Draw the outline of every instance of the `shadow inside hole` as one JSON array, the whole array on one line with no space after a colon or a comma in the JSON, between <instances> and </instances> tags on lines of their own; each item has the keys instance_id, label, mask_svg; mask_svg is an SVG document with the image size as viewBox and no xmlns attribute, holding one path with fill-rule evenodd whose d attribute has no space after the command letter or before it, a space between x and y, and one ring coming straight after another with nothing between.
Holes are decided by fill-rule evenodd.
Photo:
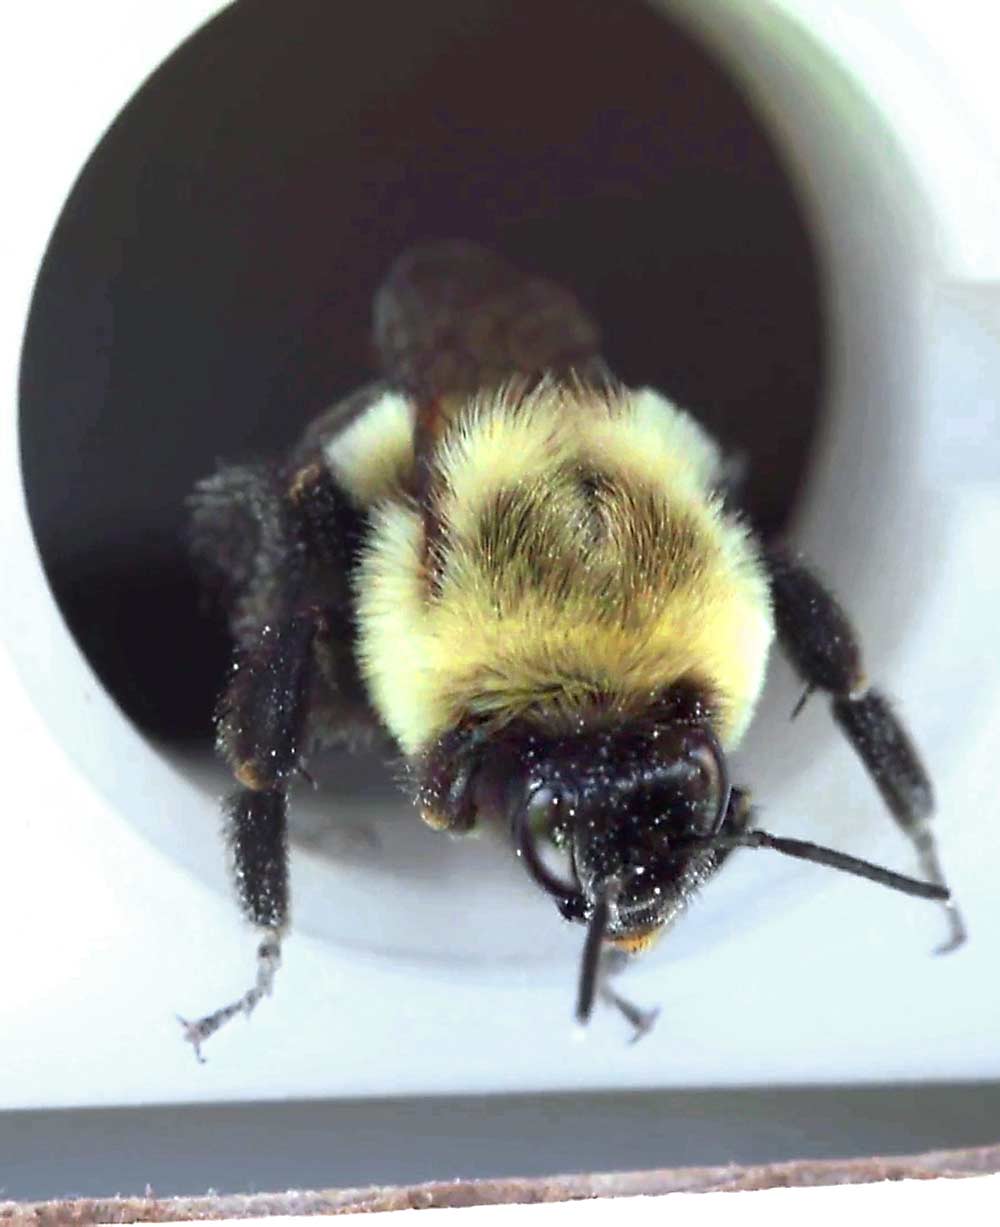
<instances>
[{"instance_id":1,"label":"shadow inside hole","mask_svg":"<svg viewBox=\"0 0 1000 1227\"><path fill-rule=\"evenodd\" d=\"M223 627L203 613L183 545L185 495L219 460L251 458L285 448L314 413L370 376L369 327L371 294L390 263L409 243L433 237L471 237L574 289L603 325L611 365L631 384L649 382L694 410L726 446L749 457L748 510L762 531L774 532L790 514L815 433L821 389L823 336L817 263L789 182L765 133L730 80L699 46L640 3L557 0L534 6L490 0L428 0L417 7L384 0L349 6L315 0L245 1L224 11L173 54L126 107L81 174L51 240L33 302L22 368L21 441L29 507L43 562L64 617L99 676L129 716L150 734L182 746L205 745L228 651Z\"/></svg>"}]
</instances>

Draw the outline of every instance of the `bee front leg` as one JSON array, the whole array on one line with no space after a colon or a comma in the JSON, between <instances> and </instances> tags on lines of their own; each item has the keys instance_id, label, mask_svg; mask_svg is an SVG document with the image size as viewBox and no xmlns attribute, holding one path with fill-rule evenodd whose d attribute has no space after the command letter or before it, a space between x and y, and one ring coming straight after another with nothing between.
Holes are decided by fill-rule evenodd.
<instances>
[{"instance_id":1,"label":"bee front leg","mask_svg":"<svg viewBox=\"0 0 1000 1227\"><path fill-rule=\"evenodd\" d=\"M614 974L616 969L613 963L604 974L606 978L600 989L600 996L606 1003L615 1007L633 1028L629 1043L634 1045L652 1031L659 1017L660 1007L643 1009L619 994L607 984L607 978Z\"/></svg>"},{"instance_id":2,"label":"bee front leg","mask_svg":"<svg viewBox=\"0 0 1000 1227\"><path fill-rule=\"evenodd\" d=\"M884 695L867 683L856 631L835 598L803 563L781 550L767 553L778 639L806 686L801 705L815 689L830 693L833 715L867 770L897 824L915 847L921 870L931 882L947 889L930 821L934 808L933 789L918 753ZM937 952L951 951L963 943L967 933L960 913L950 898L945 904L950 936Z\"/></svg>"},{"instance_id":3,"label":"bee front leg","mask_svg":"<svg viewBox=\"0 0 1000 1227\"><path fill-rule=\"evenodd\" d=\"M609 982L620 976L629 965L634 956L625 950L613 945L607 945L602 950L597 974L599 983L597 994L605 1003L614 1007L633 1028L629 1043L635 1044L649 1033L655 1025L660 1013L659 1007L644 1009L619 994Z\"/></svg>"}]
</instances>

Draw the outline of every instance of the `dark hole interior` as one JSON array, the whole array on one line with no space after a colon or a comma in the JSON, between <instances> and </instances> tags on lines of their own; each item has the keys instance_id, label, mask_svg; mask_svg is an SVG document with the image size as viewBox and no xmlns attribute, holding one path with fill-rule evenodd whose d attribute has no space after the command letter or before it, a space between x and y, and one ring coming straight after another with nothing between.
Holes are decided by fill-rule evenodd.
<instances>
[{"instance_id":1,"label":"dark hole interior","mask_svg":"<svg viewBox=\"0 0 1000 1227\"><path fill-rule=\"evenodd\" d=\"M223 628L202 612L183 544L184 496L219 459L249 458L285 448L311 415L370 375L369 318L372 292L391 261L411 242L436 237L471 237L572 288L602 322L612 365L630 384L651 383L696 412L724 443L750 459L747 510L764 533L780 529L794 502L816 428L822 376L821 290L816 258L785 172L767 136L731 80L696 43L642 4L596 0L425 0L330 4L327 0L240 0L192 37L145 84L101 141L70 195L41 269L24 350L21 407L23 465L31 515L48 578L71 630L112 695L146 732L181 743L206 739L227 653Z\"/></svg>"}]
</instances>

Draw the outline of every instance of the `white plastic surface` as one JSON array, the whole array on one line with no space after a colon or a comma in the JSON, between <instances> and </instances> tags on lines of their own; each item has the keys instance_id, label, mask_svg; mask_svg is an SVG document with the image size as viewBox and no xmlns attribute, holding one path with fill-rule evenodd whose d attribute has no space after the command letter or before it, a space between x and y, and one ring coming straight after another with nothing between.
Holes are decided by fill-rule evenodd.
<instances>
[{"instance_id":1,"label":"white plastic surface","mask_svg":"<svg viewBox=\"0 0 1000 1227\"><path fill-rule=\"evenodd\" d=\"M996 177L1000 107L980 51L987 41L979 4L950 4L948 24L969 38L943 37L930 7L909 4L713 2L668 5L714 44L782 140L823 245L836 331L830 426L798 532L804 547L837 583L864 629L873 672L901 704L939 784L942 854L972 932L968 947L945 960L929 957L943 930L937 909L843 878L745 853L662 948L629 976L629 995L664 1008L657 1031L636 1049L625 1046L620 1020L602 1014L584 1044L570 1043L572 989L580 938L505 867L457 919L427 882L392 884L299 852L293 867L298 919L273 1000L214 1039L200 1068L180 1040L174 1012L195 1015L240 993L251 969L252 943L228 895L211 797L140 738L111 703L68 637L43 581L21 498L15 411L19 339L37 266L74 176L112 118L152 67L216 7L201 0L155 7L96 0L84 9L49 0L21 13L4 50L5 114L25 118L16 136L17 185L5 226L2 355L8 411L0 432L0 526L7 592L0 606L0 692L3 696L5 988L0 997L0 1107L523 1089L1000 1076L995 756L1000 740L1000 670L994 629L1000 591L996 404L1000 395ZM772 830L823 839L910 871L909 852L816 701L793 728L785 722L796 688L779 663L739 768L754 784ZM344 892L352 903L356 942L344 942ZM458 933L453 960L441 956L440 934ZM925 105L926 123L914 126L908 101ZM398 954L400 932L414 948Z\"/></svg>"}]
</instances>

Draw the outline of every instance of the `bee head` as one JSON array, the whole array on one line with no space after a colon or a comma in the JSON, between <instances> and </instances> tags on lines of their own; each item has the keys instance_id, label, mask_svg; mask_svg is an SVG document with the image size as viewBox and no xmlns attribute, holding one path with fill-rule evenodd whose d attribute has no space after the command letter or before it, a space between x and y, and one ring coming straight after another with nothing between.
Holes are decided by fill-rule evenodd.
<instances>
[{"instance_id":1,"label":"bee head","mask_svg":"<svg viewBox=\"0 0 1000 1227\"><path fill-rule=\"evenodd\" d=\"M588 947L612 943L625 950L641 950L680 912L687 897L715 863L709 841L720 831L728 809L730 788L724 756L707 717L698 710L658 719L649 717L554 735L522 721L497 730L457 732L442 740L424 766L421 805L434 824L458 829L484 817L507 824L515 852L534 881L553 899L564 918L589 925Z\"/></svg>"},{"instance_id":2,"label":"bee head","mask_svg":"<svg viewBox=\"0 0 1000 1227\"><path fill-rule=\"evenodd\" d=\"M586 732L537 747L513 797L508 796L508 813L515 849L536 881L554 898L566 918L589 923L599 910L606 911L602 938L632 949L639 946L676 915L690 889L692 874L705 859L704 841L717 834L727 811L729 787L724 757L708 724L670 724ZM565 860L562 874L546 862L545 847L553 847Z\"/></svg>"}]
</instances>

